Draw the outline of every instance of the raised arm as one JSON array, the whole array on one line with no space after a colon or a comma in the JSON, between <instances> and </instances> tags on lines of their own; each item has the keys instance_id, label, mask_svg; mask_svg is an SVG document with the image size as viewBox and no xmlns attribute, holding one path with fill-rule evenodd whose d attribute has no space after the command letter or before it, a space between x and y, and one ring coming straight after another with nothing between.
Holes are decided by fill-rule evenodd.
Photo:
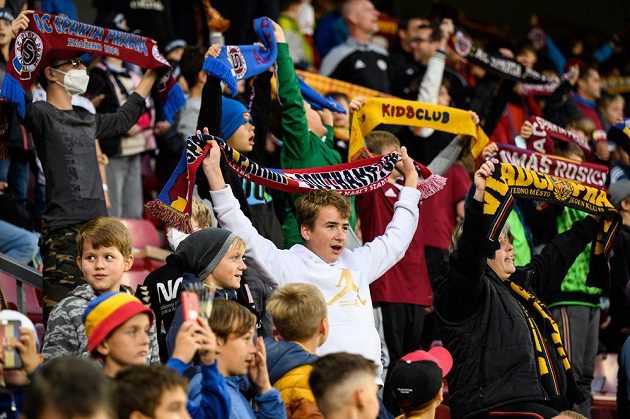
<instances>
[{"instance_id":1,"label":"raised arm","mask_svg":"<svg viewBox=\"0 0 630 419\"><path fill-rule=\"evenodd\" d=\"M359 259L364 260L369 264L368 276L370 281L376 280L401 259L407 250L418 226L420 193L417 189L418 179L418 174L414 166L413 161L408 155L406 148L402 146L401 151L403 159L397 165L397 170L405 177L404 186L394 207L394 214L391 221L387 226L383 235L379 236L363 246L353 250Z\"/></svg>"},{"instance_id":2,"label":"raised arm","mask_svg":"<svg viewBox=\"0 0 630 419\"><path fill-rule=\"evenodd\" d=\"M474 176L475 191L473 197L467 201L464 222L461 235L457 241L456 249L449 256L449 266L445 284L439 288L436 294L436 307L441 316L450 321L456 321L464 319L477 310L483 297L481 283L486 264L481 244L484 240L484 235L482 219L483 207L483 198L485 190L486 180L494 171L496 160L488 160L478 169Z\"/></svg>"},{"instance_id":3,"label":"raised arm","mask_svg":"<svg viewBox=\"0 0 630 419\"><path fill-rule=\"evenodd\" d=\"M301 94L293 63L290 57L288 47L281 27L274 22L274 30L278 44L277 67L278 91L279 99L282 105L281 116L283 148L283 153L286 153L287 157L294 160L303 160L313 153L313 145L310 138L303 98Z\"/></svg>"},{"instance_id":4,"label":"raised arm","mask_svg":"<svg viewBox=\"0 0 630 419\"><path fill-rule=\"evenodd\" d=\"M243 213L231 189L226 183L220 168L221 155L217 143L213 141L211 149L204 160L202 167L208 181L210 192L210 196L217 219L221 226L233 232L243 239L247 245L246 255L249 263L263 276L270 281L281 283L284 277L283 273L287 268L287 260L282 256L285 251L278 249L273 242L261 236L253 226L251 222Z\"/></svg>"}]
</instances>

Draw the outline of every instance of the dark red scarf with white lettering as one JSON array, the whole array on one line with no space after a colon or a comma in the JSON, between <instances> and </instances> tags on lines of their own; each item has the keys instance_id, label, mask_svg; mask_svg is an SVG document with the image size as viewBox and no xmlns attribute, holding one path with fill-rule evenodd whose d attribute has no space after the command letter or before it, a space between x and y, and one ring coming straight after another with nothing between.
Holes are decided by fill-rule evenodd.
<instances>
[{"instance_id":1,"label":"dark red scarf with white lettering","mask_svg":"<svg viewBox=\"0 0 630 419\"><path fill-rule=\"evenodd\" d=\"M521 149L512 145L502 144L498 144L499 150L498 157L499 161L532 170L542 173L574 181L600 189L604 189L608 174L608 167L602 165L586 162L579 162L557 156Z\"/></svg>"},{"instance_id":2,"label":"dark red scarf with white lettering","mask_svg":"<svg viewBox=\"0 0 630 419\"><path fill-rule=\"evenodd\" d=\"M146 37L78 22L65 17L37 11L30 15L28 28L17 35L8 62L1 93L2 97L16 103L20 117L25 115L25 92L29 90L41 72L54 61L73 58L85 53L115 57L137 65L145 69L162 69L166 70L158 82L158 90L164 103L164 114L168 121L185 103L185 97L173 77L169 63L159 52L156 41Z\"/></svg>"}]
</instances>

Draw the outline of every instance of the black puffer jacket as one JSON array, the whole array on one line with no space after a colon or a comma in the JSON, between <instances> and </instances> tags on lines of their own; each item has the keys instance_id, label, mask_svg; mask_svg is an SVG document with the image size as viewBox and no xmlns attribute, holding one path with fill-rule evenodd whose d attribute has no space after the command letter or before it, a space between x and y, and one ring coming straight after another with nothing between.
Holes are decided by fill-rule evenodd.
<instances>
[{"instance_id":1,"label":"black puffer jacket","mask_svg":"<svg viewBox=\"0 0 630 419\"><path fill-rule=\"evenodd\" d=\"M561 411L582 399L571 374L566 374L557 356L545 323L531 313L545 341L554 376L560 388L560 394L555 394L544 387L539 377L532 336L524 309L508 288L487 265L481 245L484 235L481 217L483 204L471 198L467 203L466 223L456 251L451 254L446 278L436 291L435 304L445 345L453 354L454 366L448 378L449 384L451 415L455 419L468 418L506 404L524 402L539 402ZM523 286L542 300L553 284L562 280L574 260L596 234L597 224L591 216L575 223L571 229L557 237L525 267L519 268L509 279Z\"/></svg>"}]
</instances>

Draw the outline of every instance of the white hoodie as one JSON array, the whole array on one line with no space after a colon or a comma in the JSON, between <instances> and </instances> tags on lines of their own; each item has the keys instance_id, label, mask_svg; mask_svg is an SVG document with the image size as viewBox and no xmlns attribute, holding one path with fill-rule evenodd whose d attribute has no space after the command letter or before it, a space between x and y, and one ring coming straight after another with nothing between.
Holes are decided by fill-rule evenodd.
<instances>
[{"instance_id":1,"label":"white hoodie","mask_svg":"<svg viewBox=\"0 0 630 419\"><path fill-rule=\"evenodd\" d=\"M242 211L229 186L224 189L211 192L211 200L220 225L241 237L247 244L246 259L262 276L281 285L289 283L307 283L315 285L321 290L327 303L330 332L326 343L317 350L319 355L342 351L359 354L374 361L379 367L379 378L382 371L380 339L374 323L369 284L381 276L403 257L412 239L418 225L420 194L418 190L406 187L402 189L399 200L394 206L395 212L383 235L360 247L350 250L344 249L339 259L330 265L300 243L286 250L278 249L272 242L259 235Z\"/></svg>"}]
</instances>

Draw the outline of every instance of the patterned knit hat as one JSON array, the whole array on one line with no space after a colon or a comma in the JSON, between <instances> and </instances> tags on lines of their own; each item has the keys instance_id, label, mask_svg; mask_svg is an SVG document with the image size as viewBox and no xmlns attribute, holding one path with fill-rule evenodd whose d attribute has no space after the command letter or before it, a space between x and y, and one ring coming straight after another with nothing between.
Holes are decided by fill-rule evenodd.
<instances>
[{"instance_id":1,"label":"patterned knit hat","mask_svg":"<svg viewBox=\"0 0 630 419\"><path fill-rule=\"evenodd\" d=\"M146 306L137 298L129 294L122 292L108 292L103 294L91 301L84 312L82 317L88 342L88 352L92 353L97 348L100 343L108 337L110 333L135 315L145 313L149 315L151 324L154 322L154 315L151 309Z\"/></svg>"}]
</instances>

